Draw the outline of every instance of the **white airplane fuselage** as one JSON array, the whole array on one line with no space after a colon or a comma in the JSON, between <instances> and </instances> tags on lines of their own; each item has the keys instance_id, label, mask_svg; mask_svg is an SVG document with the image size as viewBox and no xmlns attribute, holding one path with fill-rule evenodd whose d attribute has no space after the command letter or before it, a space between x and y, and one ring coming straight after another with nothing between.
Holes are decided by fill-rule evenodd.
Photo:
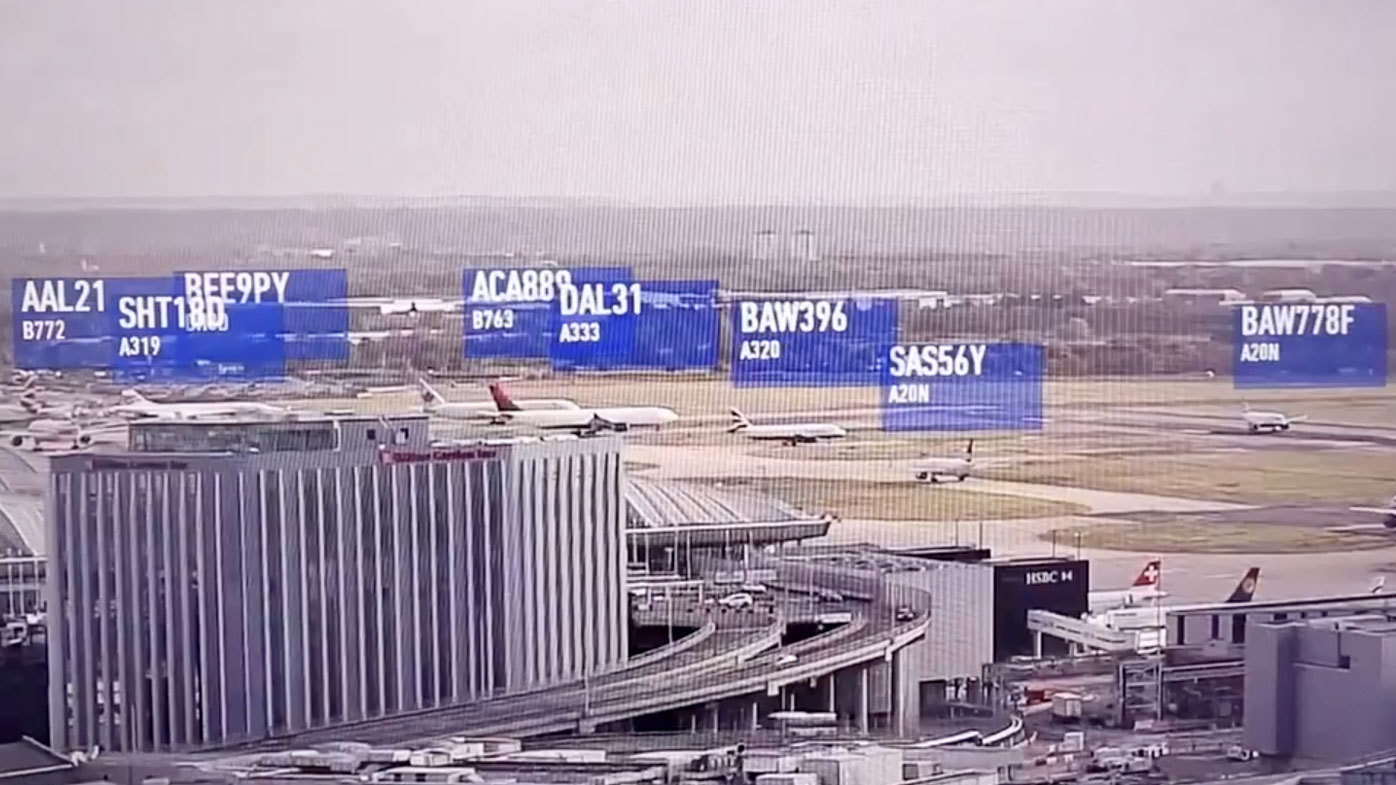
<instances>
[{"instance_id":1,"label":"white airplane fuselage","mask_svg":"<svg viewBox=\"0 0 1396 785\"><path fill-rule=\"evenodd\" d=\"M1263 431L1272 432L1288 430L1291 424L1290 417L1278 412L1249 411L1242 414L1249 431L1254 433Z\"/></svg>"},{"instance_id":2,"label":"white airplane fuselage","mask_svg":"<svg viewBox=\"0 0 1396 785\"><path fill-rule=\"evenodd\" d=\"M945 458L946 459L924 459L913 463L913 472L917 479L936 482L938 477L954 477L959 481L965 480L970 474L972 470L972 464L969 460Z\"/></svg>"},{"instance_id":3,"label":"white airplane fuselage","mask_svg":"<svg viewBox=\"0 0 1396 785\"><path fill-rule=\"evenodd\" d=\"M672 423L678 419L678 415L670 409L659 407L620 407L580 408L573 409L551 410L528 410L497 413L496 420L508 424L517 424L543 429L584 429L599 421L624 429L640 427L658 427Z\"/></svg>"},{"instance_id":4,"label":"white airplane fuselage","mask_svg":"<svg viewBox=\"0 0 1396 785\"><path fill-rule=\"evenodd\" d=\"M754 440L762 440L812 443L825 439L845 438L848 434L843 427L829 423L801 423L799 424L782 424L746 425L739 430L745 437Z\"/></svg>"},{"instance_id":5,"label":"white airplane fuselage","mask_svg":"<svg viewBox=\"0 0 1396 785\"><path fill-rule=\"evenodd\" d=\"M11 446L20 447L27 442L36 450L41 448L45 443L59 443L68 444L75 448L83 446L90 442L90 437L77 422L70 420L46 418L32 421L23 430L9 434L8 439Z\"/></svg>"},{"instance_id":6,"label":"white airplane fuselage","mask_svg":"<svg viewBox=\"0 0 1396 785\"><path fill-rule=\"evenodd\" d=\"M1124 590L1093 592L1088 593L1088 605L1090 612L1095 613L1119 609L1131 608L1160 600L1167 597L1169 593L1161 591L1154 587L1139 587Z\"/></svg>"},{"instance_id":7,"label":"white airplane fuselage","mask_svg":"<svg viewBox=\"0 0 1396 785\"><path fill-rule=\"evenodd\" d=\"M162 404L150 402L138 402L111 407L111 413L127 418L138 419L142 418L157 419L191 420L240 416L277 417L286 416L290 412L284 408L255 402L205 403L192 403Z\"/></svg>"},{"instance_id":8,"label":"white airplane fuselage","mask_svg":"<svg viewBox=\"0 0 1396 785\"><path fill-rule=\"evenodd\" d=\"M445 402L427 405L424 410L429 414L445 419L484 421L492 420L507 412L502 413L493 402ZM575 402L564 399L527 399L514 402L520 411L575 411L581 408Z\"/></svg>"}]
</instances>

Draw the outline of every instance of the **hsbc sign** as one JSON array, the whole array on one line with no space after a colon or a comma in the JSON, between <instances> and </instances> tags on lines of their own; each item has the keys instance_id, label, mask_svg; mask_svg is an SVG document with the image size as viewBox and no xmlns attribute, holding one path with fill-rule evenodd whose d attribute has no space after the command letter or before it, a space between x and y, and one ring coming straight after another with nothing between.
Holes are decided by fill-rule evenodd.
<instances>
[{"instance_id":1,"label":"hsbc sign","mask_svg":"<svg viewBox=\"0 0 1396 785\"><path fill-rule=\"evenodd\" d=\"M1074 581L1074 571L1070 569L1048 569L1029 572L1025 572L1025 584L1030 586L1037 585L1048 585L1062 583L1070 583Z\"/></svg>"}]
</instances>

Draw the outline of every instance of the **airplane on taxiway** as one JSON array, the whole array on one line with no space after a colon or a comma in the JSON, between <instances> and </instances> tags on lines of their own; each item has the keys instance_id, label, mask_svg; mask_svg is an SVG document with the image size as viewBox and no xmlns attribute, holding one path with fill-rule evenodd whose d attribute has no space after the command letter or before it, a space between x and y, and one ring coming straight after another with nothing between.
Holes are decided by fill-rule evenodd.
<instances>
[{"instance_id":1,"label":"airplane on taxiway","mask_svg":"<svg viewBox=\"0 0 1396 785\"><path fill-rule=\"evenodd\" d=\"M788 423L754 424L738 409L732 407L729 411L732 422L726 429L726 433L740 433L748 439L759 440L781 441L791 446L803 443L815 443L821 440L843 438L848 435L846 429L835 424L827 423Z\"/></svg>"},{"instance_id":2,"label":"airplane on taxiway","mask_svg":"<svg viewBox=\"0 0 1396 785\"><path fill-rule=\"evenodd\" d=\"M1303 422L1308 419L1306 415L1292 417L1277 411L1266 411L1252 409L1248 404L1243 402L1242 418L1248 430L1252 433L1287 431L1293 423Z\"/></svg>"},{"instance_id":3,"label":"airplane on taxiway","mask_svg":"<svg viewBox=\"0 0 1396 785\"><path fill-rule=\"evenodd\" d=\"M581 435L589 435L604 431L624 432L636 428L656 428L678 421L678 415L672 409L650 406L583 407L552 409L525 409L510 398L499 384L491 384L490 390L497 411L488 418L493 425L518 425L547 430L568 430Z\"/></svg>"},{"instance_id":4,"label":"airplane on taxiway","mask_svg":"<svg viewBox=\"0 0 1396 785\"><path fill-rule=\"evenodd\" d=\"M917 480L924 480L934 483L938 482L938 477L953 477L962 482L969 476L973 469L973 456L974 440L970 439L967 444L964 454L958 457L946 457L924 456L912 464L912 471Z\"/></svg>"},{"instance_id":5,"label":"airplane on taxiway","mask_svg":"<svg viewBox=\"0 0 1396 785\"><path fill-rule=\"evenodd\" d=\"M197 420L247 416L269 419L292 419L296 413L287 407L252 401L194 402L167 403L151 401L135 390L129 389L121 393L122 402L108 409L107 413L129 419Z\"/></svg>"},{"instance_id":6,"label":"airplane on taxiway","mask_svg":"<svg viewBox=\"0 0 1396 785\"><path fill-rule=\"evenodd\" d=\"M485 402L453 402L446 399L424 379L418 379L423 401L423 410L428 414L445 419L483 421L495 420L502 412L557 410L577 411L582 407L569 399L528 399L512 400L498 382L490 385L492 400Z\"/></svg>"}]
</instances>

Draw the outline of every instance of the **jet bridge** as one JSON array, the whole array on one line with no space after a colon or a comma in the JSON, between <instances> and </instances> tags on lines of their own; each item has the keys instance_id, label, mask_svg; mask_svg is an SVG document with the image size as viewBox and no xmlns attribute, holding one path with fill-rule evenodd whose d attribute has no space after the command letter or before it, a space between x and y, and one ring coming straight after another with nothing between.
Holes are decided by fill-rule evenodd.
<instances>
[{"instance_id":1,"label":"jet bridge","mask_svg":"<svg viewBox=\"0 0 1396 785\"><path fill-rule=\"evenodd\" d=\"M1106 652L1135 651L1140 643L1136 632L1114 630L1079 619L1039 609L1030 609L1027 613L1027 626L1033 637L1033 650L1035 658L1042 658L1042 640L1044 635L1054 637L1086 650Z\"/></svg>"}]
</instances>

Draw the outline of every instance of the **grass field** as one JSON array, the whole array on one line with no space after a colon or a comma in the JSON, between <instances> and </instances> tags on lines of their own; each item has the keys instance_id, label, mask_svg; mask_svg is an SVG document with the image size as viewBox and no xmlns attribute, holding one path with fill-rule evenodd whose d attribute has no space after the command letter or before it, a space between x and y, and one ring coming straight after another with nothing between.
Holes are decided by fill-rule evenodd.
<instances>
[{"instance_id":1,"label":"grass field","mask_svg":"<svg viewBox=\"0 0 1396 785\"><path fill-rule=\"evenodd\" d=\"M1292 416L1306 416L1310 421L1343 425L1386 427L1396 426L1396 397L1381 395L1377 397L1366 397L1371 394L1356 393L1345 399L1313 398L1284 403L1282 410ZM1234 405L1207 405L1186 407L1185 412L1235 418L1238 409ZM1302 430L1305 426L1297 425L1296 430Z\"/></svg>"},{"instance_id":2,"label":"grass field","mask_svg":"<svg viewBox=\"0 0 1396 785\"><path fill-rule=\"evenodd\" d=\"M509 394L517 398L566 396L586 405L665 405L685 416L709 415L722 420L729 408L736 407L753 416L774 413L798 414L858 410L875 411L879 404L878 388L734 388L726 378L707 376L643 375L576 376L508 381ZM1364 390L1250 390L1243 395L1233 389L1229 380L1196 380L1131 378L1047 380L1044 384L1045 406L1084 409L1103 407L1172 407L1233 416L1242 399L1258 406L1268 405L1310 415L1311 419L1388 425L1396 422L1396 388ZM399 411L420 407L420 398L413 391L360 400L323 400L315 405L369 412ZM444 393L450 400L488 401L488 394L481 389L445 389Z\"/></svg>"},{"instance_id":3,"label":"grass field","mask_svg":"<svg viewBox=\"0 0 1396 785\"><path fill-rule=\"evenodd\" d=\"M732 405L748 413L817 411L856 408L875 408L878 404L877 388L734 388L726 378L705 376L631 375L623 377L583 375L564 379L519 380L508 384L511 394L518 396L557 396L561 391L586 404L664 404L683 414L724 413ZM1234 407L1242 399L1229 379L1188 379L1165 377L1116 379L1055 379L1044 382L1044 400L1047 405L1081 406L1219 405ZM1252 404L1326 402L1335 404L1362 403L1376 408L1389 407L1396 413L1396 390L1376 389L1368 390L1249 390L1243 397ZM484 390L475 394L459 391L449 397L485 399Z\"/></svg>"},{"instance_id":4,"label":"grass field","mask_svg":"<svg viewBox=\"0 0 1396 785\"><path fill-rule=\"evenodd\" d=\"M1156 523L1076 527L1053 530L1040 535L1040 539L1069 547L1149 553L1250 554L1268 554L1336 552L1389 547L1396 543L1391 537L1375 533L1333 532L1315 528L1262 524L1233 524L1182 520Z\"/></svg>"},{"instance_id":5,"label":"grass field","mask_svg":"<svg viewBox=\"0 0 1396 785\"><path fill-rule=\"evenodd\" d=\"M1027 462L984 470L983 476L997 479L1255 504L1296 504L1314 502L1332 502L1356 505L1383 502L1390 498L1396 476L1396 452L1359 450L1313 450L1305 451L1263 451L1166 456L1114 456L1107 459L1071 458Z\"/></svg>"},{"instance_id":6,"label":"grass field","mask_svg":"<svg viewBox=\"0 0 1396 785\"><path fill-rule=\"evenodd\" d=\"M968 521L1061 516L1085 513L1087 508L1074 504L1006 495L976 492L912 482L835 481L792 477L724 478L721 482L724 487L747 489L774 497L812 513L831 513L851 519L900 520L951 520ZM694 481L713 484L711 477Z\"/></svg>"}]
</instances>

